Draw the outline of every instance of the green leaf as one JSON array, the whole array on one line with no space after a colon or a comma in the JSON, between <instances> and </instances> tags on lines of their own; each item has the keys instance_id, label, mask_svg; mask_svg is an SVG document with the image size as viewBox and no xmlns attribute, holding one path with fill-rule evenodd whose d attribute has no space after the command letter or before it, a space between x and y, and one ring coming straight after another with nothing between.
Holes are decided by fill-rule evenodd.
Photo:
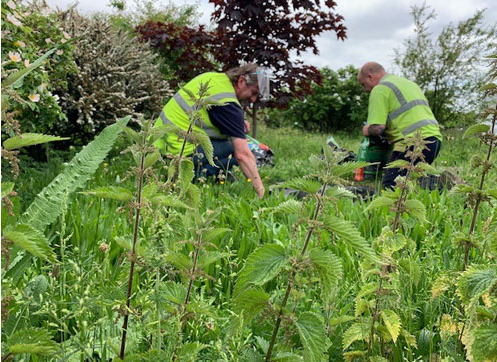
<instances>
[{"instance_id":1,"label":"green leaf","mask_svg":"<svg viewBox=\"0 0 497 362\"><path fill-rule=\"evenodd\" d=\"M325 228L336 235L344 241L346 245L350 246L357 252L365 257L371 261L376 263L380 263L379 258L371 247L351 222L341 219L332 215L328 215L323 220Z\"/></svg>"},{"instance_id":2,"label":"green leaf","mask_svg":"<svg viewBox=\"0 0 497 362\"><path fill-rule=\"evenodd\" d=\"M67 137L61 137L42 134L32 133L25 133L20 136L15 136L8 139L3 142L3 147L7 150L12 150L28 146L46 143L54 141L58 141L71 139Z\"/></svg>"},{"instance_id":3,"label":"green leaf","mask_svg":"<svg viewBox=\"0 0 497 362\"><path fill-rule=\"evenodd\" d=\"M235 289L235 294L250 284L258 285L260 286L276 277L287 263L287 256L285 248L277 244L265 244L257 249L247 258L244 266L239 275Z\"/></svg>"},{"instance_id":4,"label":"green leaf","mask_svg":"<svg viewBox=\"0 0 497 362\"><path fill-rule=\"evenodd\" d=\"M142 142L142 136L137 132L129 127L125 126L126 125L122 125L120 126L123 132L130 138L132 142L139 144L143 143Z\"/></svg>"},{"instance_id":5,"label":"green leaf","mask_svg":"<svg viewBox=\"0 0 497 362\"><path fill-rule=\"evenodd\" d=\"M370 362L389 362L386 358L379 356L374 356L370 357Z\"/></svg>"},{"instance_id":6,"label":"green leaf","mask_svg":"<svg viewBox=\"0 0 497 362\"><path fill-rule=\"evenodd\" d=\"M322 362L324 358L324 354L328 348L328 341L325 328L320 318L316 314L309 312L305 312L300 314L299 318L295 322L296 327L302 344L304 349L304 362Z\"/></svg>"},{"instance_id":7,"label":"green leaf","mask_svg":"<svg viewBox=\"0 0 497 362\"><path fill-rule=\"evenodd\" d=\"M44 329L29 328L19 330L13 334L10 338L7 339L7 349L9 354L34 354L42 356L52 356L58 351L57 343L52 338L52 337L48 331Z\"/></svg>"},{"instance_id":8,"label":"green leaf","mask_svg":"<svg viewBox=\"0 0 497 362\"><path fill-rule=\"evenodd\" d=\"M21 217L20 223L32 225L35 229L42 230L58 218L63 208L62 204L67 199L67 195L84 185L90 178L111 149L117 136L122 131L116 123L107 127L89 144L82 149L70 162L60 174L56 176L54 180L39 193ZM130 120L129 116L117 121L117 122L124 125Z\"/></svg>"},{"instance_id":9,"label":"green leaf","mask_svg":"<svg viewBox=\"0 0 497 362\"><path fill-rule=\"evenodd\" d=\"M483 85L479 90L483 92L486 91L493 90L497 88L497 85L494 83L490 83Z\"/></svg>"},{"instance_id":10,"label":"green leaf","mask_svg":"<svg viewBox=\"0 0 497 362\"><path fill-rule=\"evenodd\" d=\"M383 197L378 197L374 199L373 200L364 210L364 212L371 211L371 210L386 206L391 207L395 202L395 200L391 198L385 197L381 196Z\"/></svg>"},{"instance_id":11,"label":"green leaf","mask_svg":"<svg viewBox=\"0 0 497 362\"><path fill-rule=\"evenodd\" d=\"M335 164L331 170L331 174L336 177L339 177L347 175L353 173L354 170L368 166L371 163L365 162L347 162L336 165Z\"/></svg>"},{"instance_id":12,"label":"green leaf","mask_svg":"<svg viewBox=\"0 0 497 362\"><path fill-rule=\"evenodd\" d=\"M366 353L367 352L361 351L351 351L347 352L344 352L343 355L345 362L353 362L362 361L365 359Z\"/></svg>"},{"instance_id":13,"label":"green leaf","mask_svg":"<svg viewBox=\"0 0 497 362\"><path fill-rule=\"evenodd\" d=\"M473 186L464 184L459 184L454 187L454 188L450 190L450 194L458 194L465 195L471 193L472 193L476 190L475 189Z\"/></svg>"},{"instance_id":14,"label":"green leaf","mask_svg":"<svg viewBox=\"0 0 497 362\"><path fill-rule=\"evenodd\" d=\"M294 353L288 352L280 352L275 354L271 357L271 361L274 362L302 362L302 358L301 356Z\"/></svg>"},{"instance_id":15,"label":"green leaf","mask_svg":"<svg viewBox=\"0 0 497 362\"><path fill-rule=\"evenodd\" d=\"M492 288L497 287L497 266L493 265L494 266L473 265L468 268L459 278L457 285L457 292L463 303L467 304L479 298L484 294L489 292Z\"/></svg>"},{"instance_id":16,"label":"green leaf","mask_svg":"<svg viewBox=\"0 0 497 362\"><path fill-rule=\"evenodd\" d=\"M193 267L193 262L188 256L181 253L178 253L170 251L165 257L165 260L173 265L177 268L186 271L190 271Z\"/></svg>"},{"instance_id":17,"label":"green leaf","mask_svg":"<svg viewBox=\"0 0 497 362\"><path fill-rule=\"evenodd\" d=\"M417 218L423 224L429 222L426 218L426 209L424 205L421 201L414 199L410 199L405 202L405 204L406 212Z\"/></svg>"},{"instance_id":18,"label":"green leaf","mask_svg":"<svg viewBox=\"0 0 497 362\"><path fill-rule=\"evenodd\" d=\"M182 159L180 163L178 177L178 181L181 185L182 190L183 189L187 189L191 182L194 177L194 166L192 160L188 159Z\"/></svg>"},{"instance_id":19,"label":"green leaf","mask_svg":"<svg viewBox=\"0 0 497 362\"><path fill-rule=\"evenodd\" d=\"M18 224L12 228L10 228L4 232L3 237L18 246L26 250L33 255L43 259L49 262L56 263L57 261L55 254L49 246L49 241L42 232L33 228L32 226L24 224Z\"/></svg>"},{"instance_id":20,"label":"green leaf","mask_svg":"<svg viewBox=\"0 0 497 362\"><path fill-rule=\"evenodd\" d=\"M363 321L352 324L344 333L342 339L342 344L343 350L346 350L353 342L358 341L368 341L370 336L371 328L371 320L365 319Z\"/></svg>"},{"instance_id":21,"label":"green leaf","mask_svg":"<svg viewBox=\"0 0 497 362\"><path fill-rule=\"evenodd\" d=\"M151 296L151 297L155 302L163 304L166 303L172 304L178 306L183 304L186 298L186 288L183 284L177 283L170 281L161 282L158 287Z\"/></svg>"},{"instance_id":22,"label":"green leaf","mask_svg":"<svg viewBox=\"0 0 497 362\"><path fill-rule=\"evenodd\" d=\"M400 333L401 327L401 322L400 318L394 311L390 310L382 310L380 314L383 321L394 343L396 343L398 337Z\"/></svg>"},{"instance_id":23,"label":"green leaf","mask_svg":"<svg viewBox=\"0 0 497 362\"><path fill-rule=\"evenodd\" d=\"M301 213L303 204L299 201L291 199L290 199L281 203L277 206L272 209L273 214L274 213L295 214L299 214Z\"/></svg>"},{"instance_id":24,"label":"green leaf","mask_svg":"<svg viewBox=\"0 0 497 362\"><path fill-rule=\"evenodd\" d=\"M200 145L204 151L205 156L207 159L210 165L215 166L214 164L213 157L213 153L214 153L212 144L210 139L207 135L200 133L196 133L197 140Z\"/></svg>"},{"instance_id":25,"label":"green leaf","mask_svg":"<svg viewBox=\"0 0 497 362\"><path fill-rule=\"evenodd\" d=\"M497 189L491 189L486 191L487 195L490 195L488 196L492 197L497 200Z\"/></svg>"},{"instance_id":26,"label":"green leaf","mask_svg":"<svg viewBox=\"0 0 497 362\"><path fill-rule=\"evenodd\" d=\"M248 323L255 317L259 315L266 307L269 301L270 297L262 288L258 287L250 287L237 294L233 300L233 311L238 314L243 313L244 321Z\"/></svg>"},{"instance_id":27,"label":"green leaf","mask_svg":"<svg viewBox=\"0 0 497 362\"><path fill-rule=\"evenodd\" d=\"M90 190L79 192L81 194L89 196L94 196L100 198L116 200L123 201L129 201L133 199L133 195L131 191L123 187L117 186L102 186L104 187L99 187Z\"/></svg>"},{"instance_id":28,"label":"green leaf","mask_svg":"<svg viewBox=\"0 0 497 362\"><path fill-rule=\"evenodd\" d=\"M161 157L160 151L156 150L155 151L147 154L145 158L144 164L144 168L147 168L153 166Z\"/></svg>"},{"instance_id":29,"label":"green leaf","mask_svg":"<svg viewBox=\"0 0 497 362\"><path fill-rule=\"evenodd\" d=\"M189 208L196 208L200 205L201 199L201 192L199 188L195 185L190 183L187 187L185 194L185 202L187 202Z\"/></svg>"},{"instance_id":30,"label":"green leaf","mask_svg":"<svg viewBox=\"0 0 497 362\"><path fill-rule=\"evenodd\" d=\"M1 197L2 199L6 196L13 191L15 184L12 182L2 182L1 185Z\"/></svg>"},{"instance_id":31,"label":"green leaf","mask_svg":"<svg viewBox=\"0 0 497 362\"><path fill-rule=\"evenodd\" d=\"M297 178L284 182L278 186L281 188L289 188L305 192L311 194L316 194L322 186L321 183L317 182L317 181L301 177L303 178Z\"/></svg>"},{"instance_id":32,"label":"green leaf","mask_svg":"<svg viewBox=\"0 0 497 362\"><path fill-rule=\"evenodd\" d=\"M209 252L204 252L200 257L198 263L198 267L202 269L204 269L209 266L209 265L218 261L225 258L229 258L231 254L226 252L208 251Z\"/></svg>"},{"instance_id":33,"label":"green leaf","mask_svg":"<svg viewBox=\"0 0 497 362\"><path fill-rule=\"evenodd\" d=\"M355 196L354 193L342 187L328 187L326 191L325 190L325 195L332 198L348 198L352 199L356 197Z\"/></svg>"},{"instance_id":34,"label":"green leaf","mask_svg":"<svg viewBox=\"0 0 497 362\"><path fill-rule=\"evenodd\" d=\"M474 362L497 361L497 324L493 323L489 323L480 325L473 331L474 341L471 349L474 360Z\"/></svg>"},{"instance_id":35,"label":"green leaf","mask_svg":"<svg viewBox=\"0 0 497 362\"><path fill-rule=\"evenodd\" d=\"M231 231L231 229L225 228L213 228L215 229L210 229L202 233L202 242L207 243L211 243L217 240L221 237L225 235L226 233Z\"/></svg>"},{"instance_id":36,"label":"green leaf","mask_svg":"<svg viewBox=\"0 0 497 362\"><path fill-rule=\"evenodd\" d=\"M438 170L434 167L424 162L419 162L416 166L416 167L421 169L428 174L430 174L437 175L443 173L439 170Z\"/></svg>"},{"instance_id":37,"label":"green leaf","mask_svg":"<svg viewBox=\"0 0 497 362\"><path fill-rule=\"evenodd\" d=\"M410 165L409 161L404 160L400 159L389 163L385 168L405 168Z\"/></svg>"},{"instance_id":38,"label":"green leaf","mask_svg":"<svg viewBox=\"0 0 497 362\"><path fill-rule=\"evenodd\" d=\"M199 342L195 341L196 342L189 342L182 345L178 348L178 361L186 361L184 362L193 361L198 361L197 356L200 351L208 347L208 346Z\"/></svg>"},{"instance_id":39,"label":"green leaf","mask_svg":"<svg viewBox=\"0 0 497 362\"><path fill-rule=\"evenodd\" d=\"M332 326L340 325L341 324L356 320L356 318L355 316L343 315L336 318L331 318L329 322L329 325Z\"/></svg>"},{"instance_id":40,"label":"green leaf","mask_svg":"<svg viewBox=\"0 0 497 362\"><path fill-rule=\"evenodd\" d=\"M326 303L330 302L333 293L333 289L341 278L343 273L343 269L340 258L335 255L329 250L321 250L317 248L313 248L309 253L309 257L313 268L320 278L321 284L321 292L322 298Z\"/></svg>"},{"instance_id":41,"label":"green leaf","mask_svg":"<svg viewBox=\"0 0 497 362\"><path fill-rule=\"evenodd\" d=\"M478 133L485 133L489 131L490 130L490 126L485 124L477 124L470 126L466 131L463 136L463 138L465 138Z\"/></svg>"}]
</instances>

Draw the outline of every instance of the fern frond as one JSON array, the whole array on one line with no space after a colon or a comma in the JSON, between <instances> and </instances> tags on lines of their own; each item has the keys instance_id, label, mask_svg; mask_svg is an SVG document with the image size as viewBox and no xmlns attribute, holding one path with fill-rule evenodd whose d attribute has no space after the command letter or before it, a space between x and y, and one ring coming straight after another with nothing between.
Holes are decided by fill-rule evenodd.
<instances>
[{"instance_id":1,"label":"fern frond","mask_svg":"<svg viewBox=\"0 0 497 362\"><path fill-rule=\"evenodd\" d=\"M34 200L21 217L19 222L23 224L28 224L39 230L43 230L47 226L57 219L61 213L62 205L67 195L73 192L84 185L90 178L111 149L115 140L121 131L120 125L114 124L107 127L90 143L86 146L75 156L61 173L47 186L38 194ZM129 116L117 121L124 126L130 120Z\"/></svg>"}]
</instances>

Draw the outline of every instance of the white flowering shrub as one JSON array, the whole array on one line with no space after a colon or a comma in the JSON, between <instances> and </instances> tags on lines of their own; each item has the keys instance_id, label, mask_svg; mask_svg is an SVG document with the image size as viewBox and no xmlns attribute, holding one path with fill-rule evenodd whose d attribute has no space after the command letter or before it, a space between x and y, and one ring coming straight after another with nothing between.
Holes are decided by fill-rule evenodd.
<instances>
[{"instance_id":1,"label":"white flowering shrub","mask_svg":"<svg viewBox=\"0 0 497 362\"><path fill-rule=\"evenodd\" d=\"M71 134L84 143L107 125L113 123L117 118L129 115L136 117L157 117L164 103L171 94L170 87L161 75L154 55L148 44L141 43L130 34L113 26L110 18L102 13L91 16L83 16L74 9L59 13L65 32L76 38L73 56L78 72L68 77L68 90L60 92L61 104L69 120L67 134Z\"/></svg>"}]
</instances>

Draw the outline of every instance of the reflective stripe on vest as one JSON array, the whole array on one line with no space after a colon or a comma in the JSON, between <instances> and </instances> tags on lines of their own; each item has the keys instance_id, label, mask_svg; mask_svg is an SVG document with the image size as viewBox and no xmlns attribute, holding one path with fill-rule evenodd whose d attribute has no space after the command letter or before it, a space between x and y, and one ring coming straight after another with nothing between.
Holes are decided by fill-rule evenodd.
<instances>
[{"instance_id":1,"label":"reflective stripe on vest","mask_svg":"<svg viewBox=\"0 0 497 362\"><path fill-rule=\"evenodd\" d=\"M195 111L195 107L189 105L178 91L173 97L183 111L188 115ZM205 124L201 118L197 119L198 124L206 133L210 138L220 138L220 135L213 129ZM224 93L219 93L212 96L205 98L208 100L215 101L227 98L236 98L236 94L232 92L222 92ZM162 111L160 116L164 123L164 119L168 122L172 123L165 115L164 111ZM198 110L202 109L201 105Z\"/></svg>"},{"instance_id":2,"label":"reflective stripe on vest","mask_svg":"<svg viewBox=\"0 0 497 362\"><path fill-rule=\"evenodd\" d=\"M380 81L379 84L383 85L391 89L396 97L398 101L401 106L397 109L389 113L387 117L387 126L389 126L393 120L409 110L419 105L423 105L429 107L428 102L423 99L418 99L407 102L399 88L391 82L387 81ZM438 122L434 119L430 120L422 120L415 123L402 130L401 131L404 137L411 133L427 125L438 125Z\"/></svg>"}]
</instances>

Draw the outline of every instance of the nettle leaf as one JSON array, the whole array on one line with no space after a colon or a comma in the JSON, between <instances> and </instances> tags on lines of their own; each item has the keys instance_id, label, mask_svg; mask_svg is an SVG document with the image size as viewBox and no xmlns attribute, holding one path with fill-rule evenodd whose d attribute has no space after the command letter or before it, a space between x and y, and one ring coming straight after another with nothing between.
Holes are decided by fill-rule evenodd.
<instances>
[{"instance_id":1,"label":"nettle leaf","mask_svg":"<svg viewBox=\"0 0 497 362\"><path fill-rule=\"evenodd\" d=\"M422 223L428 223L428 221L426 218L426 208L424 204L420 201L415 199L410 199L405 202L405 204L406 212L413 215L415 217Z\"/></svg>"},{"instance_id":2,"label":"nettle leaf","mask_svg":"<svg viewBox=\"0 0 497 362\"><path fill-rule=\"evenodd\" d=\"M153 166L161 157L160 151L158 150L154 150L156 151L147 154L145 158L144 164L144 168L147 168Z\"/></svg>"},{"instance_id":3,"label":"nettle leaf","mask_svg":"<svg viewBox=\"0 0 497 362\"><path fill-rule=\"evenodd\" d=\"M183 344L178 348L178 352L177 356L179 361L187 361L185 362L192 361L197 361L197 356L200 351L208 347L208 345L206 345L196 341L197 342L190 342Z\"/></svg>"},{"instance_id":4,"label":"nettle leaf","mask_svg":"<svg viewBox=\"0 0 497 362\"><path fill-rule=\"evenodd\" d=\"M15 136L8 139L3 142L3 147L7 150L12 150L28 146L46 143L56 141L67 140L71 138L67 137L61 137L42 134L30 133L25 133L20 136Z\"/></svg>"},{"instance_id":5,"label":"nettle leaf","mask_svg":"<svg viewBox=\"0 0 497 362\"><path fill-rule=\"evenodd\" d=\"M234 312L238 314L243 313L244 321L248 323L255 317L259 315L264 309L267 305L271 296L265 292L262 288L258 287L250 287L237 294L233 301Z\"/></svg>"},{"instance_id":6,"label":"nettle leaf","mask_svg":"<svg viewBox=\"0 0 497 362\"><path fill-rule=\"evenodd\" d=\"M374 356L370 357L370 362L389 362L386 358L379 356Z\"/></svg>"},{"instance_id":7,"label":"nettle leaf","mask_svg":"<svg viewBox=\"0 0 497 362\"><path fill-rule=\"evenodd\" d=\"M13 191L15 184L12 182L2 182L1 185L1 197L2 199L6 196Z\"/></svg>"},{"instance_id":8,"label":"nettle leaf","mask_svg":"<svg viewBox=\"0 0 497 362\"><path fill-rule=\"evenodd\" d=\"M350 351L348 352L344 352L343 355L345 362L350 362L363 361L366 355L366 352L362 351Z\"/></svg>"},{"instance_id":9,"label":"nettle leaf","mask_svg":"<svg viewBox=\"0 0 497 362\"><path fill-rule=\"evenodd\" d=\"M472 193L476 190L475 189L473 186L464 184L458 184L452 189L450 191L451 194L460 194L464 195L467 194Z\"/></svg>"},{"instance_id":10,"label":"nettle leaf","mask_svg":"<svg viewBox=\"0 0 497 362\"><path fill-rule=\"evenodd\" d=\"M187 188L190 184L194 176L194 168L193 161L189 159L182 159L180 163L178 176L178 180L181 185L182 185L182 189Z\"/></svg>"},{"instance_id":11,"label":"nettle leaf","mask_svg":"<svg viewBox=\"0 0 497 362\"><path fill-rule=\"evenodd\" d=\"M492 197L497 200L497 189L489 189L491 190L487 190L486 193L488 196Z\"/></svg>"},{"instance_id":12,"label":"nettle leaf","mask_svg":"<svg viewBox=\"0 0 497 362\"><path fill-rule=\"evenodd\" d=\"M295 325L299 334L300 340L304 349L304 362L323 362L324 354L328 348L328 342L326 330L322 321L317 315L311 312L305 312L300 314L299 318L295 321Z\"/></svg>"},{"instance_id":13,"label":"nettle leaf","mask_svg":"<svg viewBox=\"0 0 497 362\"><path fill-rule=\"evenodd\" d=\"M273 214L274 213L295 214L300 214L302 210L303 204L301 201L293 200L292 198L281 203L277 206L272 209Z\"/></svg>"},{"instance_id":14,"label":"nettle leaf","mask_svg":"<svg viewBox=\"0 0 497 362\"><path fill-rule=\"evenodd\" d=\"M493 323L489 323L487 324L482 324L477 327L476 328L473 333L474 341L471 349L473 357L475 362L493 361L497 360L497 324Z\"/></svg>"},{"instance_id":15,"label":"nettle leaf","mask_svg":"<svg viewBox=\"0 0 497 362\"><path fill-rule=\"evenodd\" d=\"M351 222L344 220L332 215L329 215L324 218L323 222L326 229L341 238L345 244L350 246L357 252L371 261L376 263L380 263L380 260L375 252Z\"/></svg>"},{"instance_id":16,"label":"nettle leaf","mask_svg":"<svg viewBox=\"0 0 497 362\"><path fill-rule=\"evenodd\" d=\"M294 353L288 352L280 352L275 354L275 355L271 357L271 361L276 362L302 362L302 356L299 355Z\"/></svg>"},{"instance_id":17,"label":"nettle leaf","mask_svg":"<svg viewBox=\"0 0 497 362\"><path fill-rule=\"evenodd\" d=\"M400 333L401 327L401 322L400 318L394 311L390 310L385 310L381 311L381 317L394 343L396 343L398 337Z\"/></svg>"},{"instance_id":18,"label":"nettle leaf","mask_svg":"<svg viewBox=\"0 0 497 362\"><path fill-rule=\"evenodd\" d=\"M231 231L231 229L225 228L213 228L215 229L210 229L202 233L202 241L206 243L211 243L218 240L218 239L226 234L226 233Z\"/></svg>"},{"instance_id":19,"label":"nettle leaf","mask_svg":"<svg viewBox=\"0 0 497 362\"><path fill-rule=\"evenodd\" d=\"M364 212L370 211L378 208L387 206L390 207L397 201L391 198L385 197L381 196L383 197L378 197L374 199L373 200L364 210Z\"/></svg>"},{"instance_id":20,"label":"nettle leaf","mask_svg":"<svg viewBox=\"0 0 497 362\"><path fill-rule=\"evenodd\" d=\"M204 151L205 156L207 159L210 165L215 166L213 159L213 155L214 153L212 144L210 138L205 134L195 132L196 139L196 143L200 145Z\"/></svg>"},{"instance_id":21,"label":"nettle leaf","mask_svg":"<svg viewBox=\"0 0 497 362\"><path fill-rule=\"evenodd\" d=\"M325 195L332 198L348 198L352 199L356 197L355 196L354 193L342 187L328 187L326 191L325 190Z\"/></svg>"},{"instance_id":22,"label":"nettle leaf","mask_svg":"<svg viewBox=\"0 0 497 362\"><path fill-rule=\"evenodd\" d=\"M8 339L7 344L8 353L13 354L36 354L42 356L50 356L55 354L58 349L57 343L53 340L51 334L46 329L27 328L29 329L23 329L16 332Z\"/></svg>"},{"instance_id":23,"label":"nettle leaf","mask_svg":"<svg viewBox=\"0 0 497 362\"><path fill-rule=\"evenodd\" d=\"M353 342L358 341L368 341L370 336L371 328L371 318L364 318L363 321L352 324L344 333L342 339L342 344L343 350L346 350Z\"/></svg>"},{"instance_id":24,"label":"nettle leaf","mask_svg":"<svg viewBox=\"0 0 497 362\"><path fill-rule=\"evenodd\" d=\"M137 132L129 127L128 127L124 125L120 125L121 128L124 133L130 138L132 142L139 144L143 143L142 142L142 136Z\"/></svg>"},{"instance_id":25,"label":"nettle leaf","mask_svg":"<svg viewBox=\"0 0 497 362\"><path fill-rule=\"evenodd\" d=\"M416 337L404 329L402 329L401 334L404 338L407 344L408 345L412 347L417 348L417 346Z\"/></svg>"},{"instance_id":26,"label":"nettle leaf","mask_svg":"<svg viewBox=\"0 0 497 362\"><path fill-rule=\"evenodd\" d=\"M131 191L123 187L117 186L105 186L81 192L78 193L89 196L94 196L100 198L116 200L123 201L129 201L133 199L133 195Z\"/></svg>"},{"instance_id":27,"label":"nettle leaf","mask_svg":"<svg viewBox=\"0 0 497 362\"><path fill-rule=\"evenodd\" d=\"M235 289L235 294L250 284L258 285L260 286L276 277L287 263L287 254L285 249L283 246L276 244L266 244L257 249L247 258L244 266L239 275Z\"/></svg>"},{"instance_id":28,"label":"nettle leaf","mask_svg":"<svg viewBox=\"0 0 497 362\"><path fill-rule=\"evenodd\" d=\"M207 251L202 254L199 259L199 263L198 266L203 269L204 269L210 265L222 259L228 258L232 255L230 253L224 252L211 251Z\"/></svg>"},{"instance_id":29,"label":"nettle leaf","mask_svg":"<svg viewBox=\"0 0 497 362\"><path fill-rule=\"evenodd\" d=\"M169 281L159 283L158 291L154 291L154 293L150 297L156 299L157 302L168 303L178 305L182 305L186 298L186 287L182 284Z\"/></svg>"},{"instance_id":30,"label":"nettle leaf","mask_svg":"<svg viewBox=\"0 0 497 362\"><path fill-rule=\"evenodd\" d=\"M284 182L279 186L282 188L289 188L305 192L311 194L316 194L322 186L319 182L311 179L305 178L301 177L303 178L297 178Z\"/></svg>"},{"instance_id":31,"label":"nettle leaf","mask_svg":"<svg viewBox=\"0 0 497 362\"><path fill-rule=\"evenodd\" d=\"M457 287L457 292L463 303L467 304L479 298L484 294L489 292L492 288L497 286L497 267L495 266L472 265L467 270L462 273L458 280Z\"/></svg>"},{"instance_id":32,"label":"nettle leaf","mask_svg":"<svg viewBox=\"0 0 497 362\"><path fill-rule=\"evenodd\" d=\"M396 160L392 162L391 162L386 166L383 168L405 168L410 165L409 161L398 159L400 160Z\"/></svg>"},{"instance_id":33,"label":"nettle leaf","mask_svg":"<svg viewBox=\"0 0 497 362\"><path fill-rule=\"evenodd\" d=\"M463 138L465 138L478 133L485 133L489 131L490 130L490 126L485 124L477 124L470 126L466 131L463 136Z\"/></svg>"},{"instance_id":34,"label":"nettle leaf","mask_svg":"<svg viewBox=\"0 0 497 362\"><path fill-rule=\"evenodd\" d=\"M56 263L57 261L55 254L49 246L49 241L42 232L34 228L30 225L24 224L17 224L17 225L4 231L2 238L4 238L10 241L16 245L24 249L33 255L52 263Z\"/></svg>"},{"instance_id":35,"label":"nettle leaf","mask_svg":"<svg viewBox=\"0 0 497 362\"><path fill-rule=\"evenodd\" d=\"M191 270L193 266L193 262L188 256L181 253L173 252L171 251L166 254L165 259L165 260L173 265L177 268L185 271L189 271Z\"/></svg>"},{"instance_id":36,"label":"nettle leaf","mask_svg":"<svg viewBox=\"0 0 497 362\"><path fill-rule=\"evenodd\" d=\"M454 281L456 277L455 275L447 274L442 274L433 282L431 291L432 297L432 298L436 298L437 297L454 285Z\"/></svg>"},{"instance_id":37,"label":"nettle leaf","mask_svg":"<svg viewBox=\"0 0 497 362\"><path fill-rule=\"evenodd\" d=\"M309 256L313 268L320 278L321 284L321 292L322 298L325 302L329 302L332 296L333 289L341 278L343 273L343 269L340 258L335 255L330 250L322 250L315 248L310 251Z\"/></svg>"},{"instance_id":38,"label":"nettle leaf","mask_svg":"<svg viewBox=\"0 0 497 362\"><path fill-rule=\"evenodd\" d=\"M186 199L185 202L187 202L189 208L196 208L200 205L201 199L201 192L199 188L195 185L190 183L191 184L187 185L187 189L185 191L184 190Z\"/></svg>"},{"instance_id":39,"label":"nettle leaf","mask_svg":"<svg viewBox=\"0 0 497 362\"><path fill-rule=\"evenodd\" d=\"M330 172L333 176L338 177L344 176L353 173L353 171L360 168L366 167L371 164L367 162L347 162L336 165L334 165Z\"/></svg>"},{"instance_id":40,"label":"nettle leaf","mask_svg":"<svg viewBox=\"0 0 497 362\"><path fill-rule=\"evenodd\" d=\"M332 326L340 325L341 324L356 320L356 318L355 316L343 315L336 318L331 318L329 321L329 325Z\"/></svg>"},{"instance_id":41,"label":"nettle leaf","mask_svg":"<svg viewBox=\"0 0 497 362\"><path fill-rule=\"evenodd\" d=\"M432 174L435 175L443 173L439 170L438 170L432 166L424 162L420 162L415 166L418 168L419 168L428 174Z\"/></svg>"}]
</instances>

